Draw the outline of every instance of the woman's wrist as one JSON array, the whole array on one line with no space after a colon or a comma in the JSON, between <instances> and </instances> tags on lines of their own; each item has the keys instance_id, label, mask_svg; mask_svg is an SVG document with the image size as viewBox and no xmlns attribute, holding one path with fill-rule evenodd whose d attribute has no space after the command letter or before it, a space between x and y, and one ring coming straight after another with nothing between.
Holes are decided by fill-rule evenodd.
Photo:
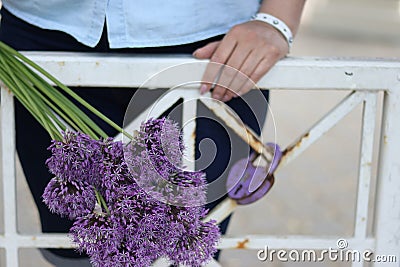
<instances>
[{"instance_id":1,"label":"woman's wrist","mask_svg":"<svg viewBox=\"0 0 400 267\"><path fill-rule=\"evenodd\" d=\"M274 16L270 14L264 13L257 13L257 14L253 16L252 20L260 21L269 25L276 29L285 39L288 45L289 50L289 52L293 42L293 35L291 30L285 22Z\"/></svg>"},{"instance_id":2,"label":"woman's wrist","mask_svg":"<svg viewBox=\"0 0 400 267\"><path fill-rule=\"evenodd\" d=\"M263 13L269 14L281 20L288 26L292 33L293 37L296 35L300 22L301 15L305 4L305 0L263 0L258 12Z\"/></svg>"}]
</instances>

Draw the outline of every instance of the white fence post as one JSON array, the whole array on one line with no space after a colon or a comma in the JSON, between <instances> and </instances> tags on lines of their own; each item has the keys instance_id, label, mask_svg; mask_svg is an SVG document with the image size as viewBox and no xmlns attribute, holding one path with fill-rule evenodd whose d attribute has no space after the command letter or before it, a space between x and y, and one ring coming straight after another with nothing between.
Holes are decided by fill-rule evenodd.
<instances>
[{"instance_id":1,"label":"white fence post","mask_svg":"<svg viewBox=\"0 0 400 267\"><path fill-rule=\"evenodd\" d=\"M5 247L6 266L18 266L17 224L16 195L15 147L15 131L14 108L13 96L7 89L2 87L1 90L1 121L0 125L1 137L2 168L1 172L3 189L3 198L2 202L4 213L4 239L0 241L0 247Z\"/></svg>"},{"instance_id":2,"label":"white fence post","mask_svg":"<svg viewBox=\"0 0 400 267\"><path fill-rule=\"evenodd\" d=\"M382 122L379 167L379 173L377 181L376 203L375 216L375 227L374 231L376 240L375 254L380 255L393 255L397 257L397 262L393 262L391 266L399 266L400 256L400 116L400 76L397 76L397 86L384 93L383 116ZM379 266L378 262L375 266Z\"/></svg>"},{"instance_id":3,"label":"white fence post","mask_svg":"<svg viewBox=\"0 0 400 267\"><path fill-rule=\"evenodd\" d=\"M370 188L372 176L372 164L373 158L374 136L376 124L377 110L377 101L378 93L370 93L365 99L363 103L362 133L361 138L359 169L358 181L357 200L355 222L355 229L354 234L356 238L367 238L367 229L369 217L369 199L371 192Z\"/></svg>"}]
</instances>

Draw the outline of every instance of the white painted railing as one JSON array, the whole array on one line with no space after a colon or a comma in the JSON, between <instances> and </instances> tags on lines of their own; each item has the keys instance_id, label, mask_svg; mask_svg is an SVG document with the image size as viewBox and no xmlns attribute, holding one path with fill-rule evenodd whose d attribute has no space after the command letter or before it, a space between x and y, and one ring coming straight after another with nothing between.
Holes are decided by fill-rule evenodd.
<instances>
[{"instance_id":1,"label":"white painted railing","mask_svg":"<svg viewBox=\"0 0 400 267\"><path fill-rule=\"evenodd\" d=\"M400 62L321 59L300 59L288 58L278 63L259 83L260 88L268 88L272 90L345 90L350 93L334 108L317 123L285 149L278 171L298 156L359 104L363 103L361 156L359 163L358 189L355 218L354 235L347 239L352 249L362 251L370 248L375 254L396 256L398 261L385 266L398 266L400 258L400 78ZM127 56L123 57L79 54L39 53L26 53L29 57L41 65L64 83L71 86L138 87L151 76L168 67L194 61L187 57L143 57ZM67 248L71 247L68 237L63 234L22 235L17 232L16 205L15 152L15 140L13 98L3 87L1 93L1 142L3 199L1 203L4 209L4 232L0 236L0 248L5 249L7 267L18 266L18 248ZM271 249L283 248L288 249L326 249L336 243L339 237L287 236L262 236L258 235L223 238L219 246L222 249L242 248L249 249L263 249L266 244ZM373 154L374 130L376 126L377 100L378 92L383 92L383 102L381 130L380 134L379 159L376 196L373 203L368 203L371 192L371 165ZM150 88L169 88L178 84L182 76L187 76L188 80L199 81L204 70L205 63L196 60L188 72L175 75L161 76L145 84ZM235 209L236 203L232 200L226 200L210 215L220 220ZM188 86L185 90L175 91L175 95L169 96L172 104L174 98L189 98L198 97L197 88ZM371 236L367 232L369 206L376 208L373 218L374 230ZM194 145L194 139L191 133L196 125L192 125L191 131L185 131L185 142ZM184 115L193 118L196 106L184 106ZM353 262L353 266L362 266L363 262ZM239 128L233 123L232 127L240 134Z\"/></svg>"}]
</instances>

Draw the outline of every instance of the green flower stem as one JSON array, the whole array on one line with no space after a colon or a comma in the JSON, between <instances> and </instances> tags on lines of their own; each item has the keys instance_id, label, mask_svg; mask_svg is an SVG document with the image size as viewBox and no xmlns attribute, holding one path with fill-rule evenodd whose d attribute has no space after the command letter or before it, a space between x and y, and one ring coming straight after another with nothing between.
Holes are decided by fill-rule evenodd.
<instances>
[{"instance_id":1,"label":"green flower stem","mask_svg":"<svg viewBox=\"0 0 400 267\"><path fill-rule=\"evenodd\" d=\"M98 191L99 190L95 189L96 198L99 205L101 206L105 209L107 214L108 214L109 216L110 212L105 201L103 197Z\"/></svg>"},{"instance_id":2,"label":"green flower stem","mask_svg":"<svg viewBox=\"0 0 400 267\"><path fill-rule=\"evenodd\" d=\"M65 120L69 119L65 114L60 111L57 106L56 106L45 97L30 83L26 79L20 78L20 82L23 84L24 88L27 88L29 92L33 93L36 100L36 96L43 100L45 104L49 105L50 110L54 110L58 114ZM49 115L57 124L57 126L61 128L62 130L66 130L67 127L58 119L56 117L53 113L54 112L50 112ZM16 76L21 78L21 74L16 69ZM73 121L72 121L67 122L73 125Z\"/></svg>"},{"instance_id":3,"label":"green flower stem","mask_svg":"<svg viewBox=\"0 0 400 267\"><path fill-rule=\"evenodd\" d=\"M7 57L15 63L13 69L21 76L21 80L27 80L31 81L34 85L38 89L48 97L58 106L63 110L73 112L63 112L64 116L69 115L70 119L68 121L74 120L76 122L70 125L77 130L85 133L96 139L98 138L96 134L88 127L86 122L91 120L87 117L82 120L81 118L84 113L75 106L70 100L60 93L53 87L47 84L44 80L39 80L42 78L31 70L22 65L22 63L15 58L11 56ZM106 134L96 125L102 136L106 138ZM53 92L58 92L60 95L54 96ZM60 116L63 113L59 113ZM79 111L79 113L74 111ZM39 91L34 89L32 90ZM26 79L22 78L26 77Z\"/></svg>"},{"instance_id":4,"label":"green flower stem","mask_svg":"<svg viewBox=\"0 0 400 267\"><path fill-rule=\"evenodd\" d=\"M13 90L14 95L19 99L19 100L33 116L41 125L41 126L45 128L44 124L38 116L33 110L32 108L25 97L22 95L21 94L19 90ZM3 69L4 68L0 68L0 75L2 75L2 78L3 82L7 83L9 87L9 88L17 86L9 79L11 79L6 74Z\"/></svg>"},{"instance_id":5,"label":"green flower stem","mask_svg":"<svg viewBox=\"0 0 400 267\"><path fill-rule=\"evenodd\" d=\"M68 115L80 125L81 131L93 136L92 137L97 139L95 132L99 135L105 138L107 137L106 133L99 127L83 112L75 105L64 95L58 91L53 87L49 85L38 75L31 70L27 69L32 73L28 73L29 78L33 80L38 88L57 105L64 110L68 110L70 111ZM94 131L90 130L91 127ZM84 123L86 125L81 125ZM89 129L87 132L86 129Z\"/></svg>"},{"instance_id":6,"label":"green flower stem","mask_svg":"<svg viewBox=\"0 0 400 267\"><path fill-rule=\"evenodd\" d=\"M39 98L38 100L34 93L38 90L36 90L24 80L19 79L18 75L8 71L16 82L9 85L11 89L17 97L23 104L28 110L41 124L49 133L53 137L57 136L57 140L61 138L61 134L54 123L55 122L58 126L60 123L54 116L49 108ZM48 119L49 117L53 118L54 122Z\"/></svg>"},{"instance_id":7,"label":"green flower stem","mask_svg":"<svg viewBox=\"0 0 400 267\"><path fill-rule=\"evenodd\" d=\"M98 203L101 207L102 203L100 199L100 193L96 190L98 189L94 189L95 194L97 203Z\"/></svg>"},{"instance_id":8,"label":"green flower stem","mask_svg":"<svg viewBox=\"0 0 400 267\"><path fill-rule=\"evenodd\" d=\"M44 101L48 106L62 118L64 119L66 123L76 130L79 131L84 132L88 134L93 138L97 138L97 135L83 122L77 117L75 117L72 115L68 116L65 112L60 111L62 110L66 110L65 105L61 103L56 103L60 101L54 101L52 102L47 98L39 91L45 92L49 92L44 88L43 88L39 85L36 86L36 87L32 89L38 97ZM67 127L65 126L63 127L64 131ZM42 90L37 90L36 88L40 89ZM55 104L52 103L55 102Z\"/></svg>"},{"instance_id":9,"label":"green flower stem","mask_svg":"<svg viewBox=\"0 0 400 267\"><path fill-rule=\"evenodd\" d=\"M15 50L1 42L0 43L0 48L3 49L21 60L36 70L55 84L74 99L94 114L107 123L112 127L126 136L131 139L133 139L133 137L112 121L100 112L79 96L69 88L60 82L42 68L32 61Z\"/></svg>"},{"instance_id":10,"label":"green flower stem","mask_svg":"<svg viewBox=\"0 0 400 267\"><path fill-rule=\"evenodd\" d=\"M51 102L39 92L34 87L33 85L28 83L26 79L20 79L21 82L29 92L33 94L34 99L36 99L36 97L40 97L40 99L44 101L45 104L49 106L50 110L53 110L70 125L75 128L77 128L77 127L73 121L72 121ZM60 128L65 131L67 127L52 113L54 112L48 112L48 114L51 118L57 125ZM17 72L17 76L20 77L18 76L22 75Z\"/></svg>"},{"instance_id":11,"label":"green flower stem","mask_svg":"<svg viewBox=\"0 0 400 267\"><path fill-rule=\"evenodd\" d=\"M41 99L37 99L33 100L35 96L34 97L34 93L30 90L26 90L26 91L22 90L31 101L33 103L32 106L36 111L38 111L39 116L41 116L44 123L48 126L51 131L51 135L53 140L56 136L61 137L61 135L59 135L59 131L56 126L51 120L51 117L55 115L51 113L53 112L45 105Z\"/></svg>"},{"instance_id":12,"label":"green flower stem","mask_svg":"<svg viewBox=\"0 0 400 267\"><path fill-rule=\"evenodd\" d=\"M11 77L11 73L8 69L8 65L3 62L2 66L1 64L0 72L3 81L7 86L14 94L16 97L33 116L44 128L48 131L52 138L56 135L61 137L60 133L54 133L53 129L50 129L46 123L49 120L44 120L43 112L37 112L37 104L29 100L31 99L27 94L30 90L23 87L21 89L21 84L16 83L14 79Z\"/></svg>"},{"instance_id":13,"label":"green flower stem","mask_svg":"<svg viewBox=\"0 0 400 267\"><path fill-rule=\"evenodd\" d=\"M27 101L32 108L35 113L39 117L40 121L42 121L44 128L48 131L52 138L54 138L54 125L53 125L46 120L44 115L43 114L43 110L39 110L41 109L38 105L34 105L38 103L33 100L29 94L30 93L26 90L21 90L21 92L24 96ZM16 87L23 88L22 84L21 83L10 69L9 65L6 63L3 57L0 58L1 63L5 66L6 70L10 73L11 78L16 86Z\"/></svg>"}]
</instances>

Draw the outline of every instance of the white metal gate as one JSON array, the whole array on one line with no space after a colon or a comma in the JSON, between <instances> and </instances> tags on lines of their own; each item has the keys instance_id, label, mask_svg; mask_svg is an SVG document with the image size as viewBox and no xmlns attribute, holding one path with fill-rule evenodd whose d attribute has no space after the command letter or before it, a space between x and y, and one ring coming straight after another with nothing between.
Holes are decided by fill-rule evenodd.
<instances>
[{"instance_id":1,"label":"white metal gate","mask_svg":"<svg viewBox=\"0 0 400 267\"><path fill-rule=\"evenodd\" d=\"M358 189L354 235L347 239L352 249L361 250L372 249L376 255L394 255L400 261L400 93L400 62L320 59L297 59L289 58L279 62L258 84L260 88L275 90L345 90L350 93L317 123L285 149L279 168L283 168L291 161L298 156L359 104L363 103L361 156L359 166ZM38 63L68 86L140 87L143 82L156 73L170 66L194 61L190 57L125 57L60 53L30 53L25 54ZM7 267L18 266L18 248L67 248L71 247L68 237L63 234L22 235L17 232L15 161L15 139L13 97L6 89L1 88L1 135L2 170L3 198L1 204L4 208L4 233L0 233L0 247L5 249ZM222 238L219 248L224 249L240 248L249 249L263 249L267 243L269 248L298 249L314 249L323 250L336 243L338 237L329 238L305 236L264 236L263 235ZM374 130L376 126L377 100L378 92L383 92L384 97L382 114L381 139L379 150L379 165L375 203L368 203L371 192L371 164L373 153ZM236 203L232 200L225 200L210 216L220 220L235 209ZM169 76L158 79L147 85L152 88L167 88L175 86L180 77ZM190 86L169 97L189 98L198 97L197 88ZM368 211L371 204L375 207L373 236L367 235ZM193 155L194 138L191 134L195 127L194 123L191 130L185 131L184 136L188 148L192 147L189 152ZM200 80L204 69L204 64L199 64L197 68L191 69L191 73L180 73L180 75L190 75ZM193 118L196 111L196 105L183 105L184 115ZM231 121L231 125L240 136L241 128ZM362 266L363 262L353 262L353 266ZM256 148L260 145L253 141L252 146ZM398 262L385 265L398 266ZM223 111L223 106L215 107ZM224 121L230 121L227 116ZM135 122L140 122L140 116Z\"/></svg>"}]
</instances>

